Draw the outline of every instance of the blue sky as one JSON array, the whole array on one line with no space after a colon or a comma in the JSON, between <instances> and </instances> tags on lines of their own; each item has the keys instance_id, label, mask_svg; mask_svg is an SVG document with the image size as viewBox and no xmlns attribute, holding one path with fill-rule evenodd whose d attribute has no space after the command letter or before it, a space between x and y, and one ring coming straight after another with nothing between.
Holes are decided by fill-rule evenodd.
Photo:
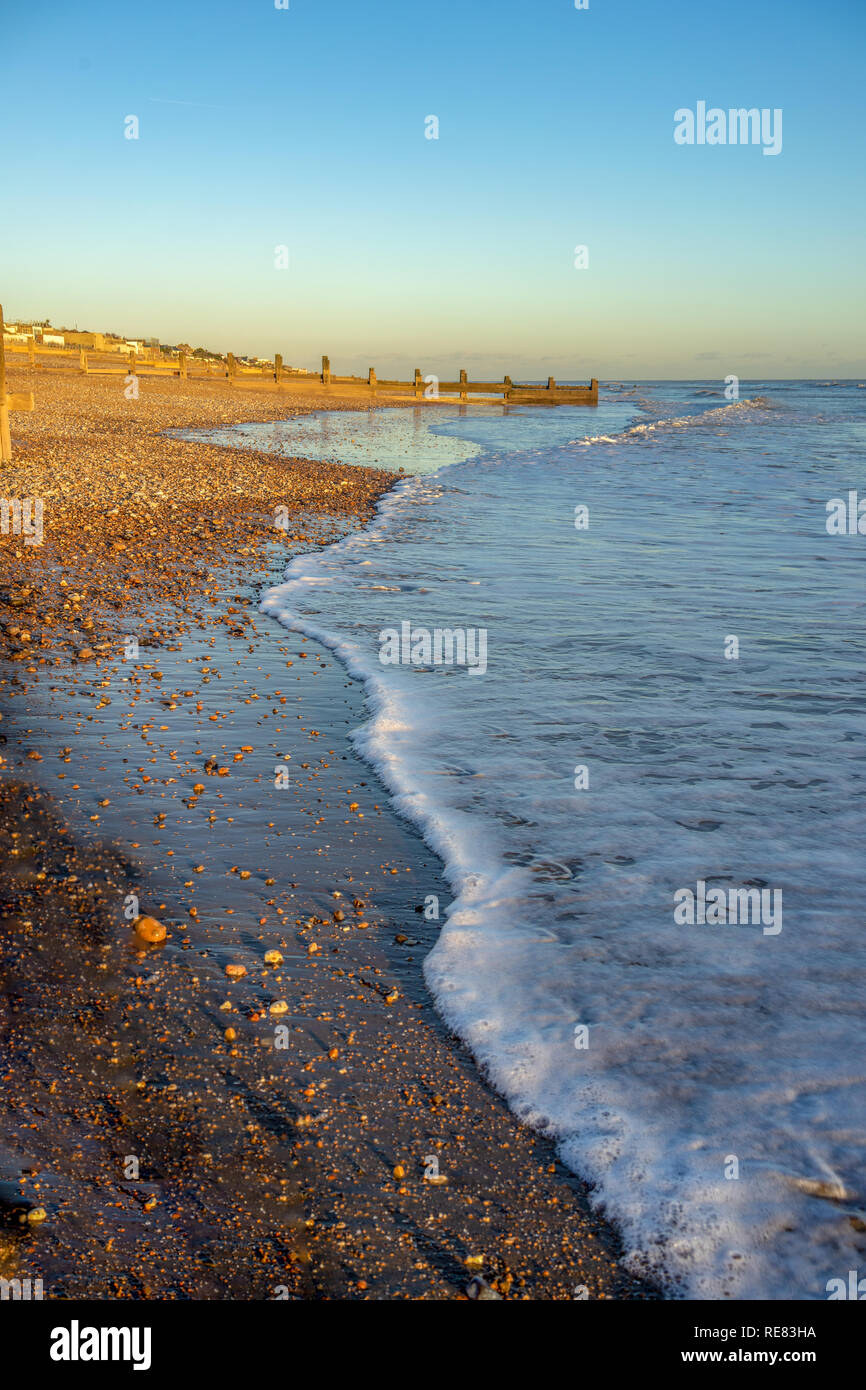
<instances>
[{"instance_id":1,"label":"blue sky","mask_svg":"<svg viewBox=\"0 0 866 1390\"><path fill-rule=\"evenodd\" d=\"M739 0L719 6L694 0L592 0L583 12L570 0L436 0L294 0L282 11L269 0L150 0L144 5L30 1L3 17L3 213L0 234L0 291L7 314L265 355L281 350L287 363L313 365L328 351L334 369L486 374L626 377L864 375L863 267L866 7L858 0ZM783 109L783 148L774 158L755 146L678 146L673 139L675 110L709 105ZM140 118L139 140L123 138L127 115ZM289 270L274 267L276 245L289 246ZM589 247L588 269L573 268L577 244ZM439 118L439 140L424 139L427 115Z\"/></svg>"}]
</instances>

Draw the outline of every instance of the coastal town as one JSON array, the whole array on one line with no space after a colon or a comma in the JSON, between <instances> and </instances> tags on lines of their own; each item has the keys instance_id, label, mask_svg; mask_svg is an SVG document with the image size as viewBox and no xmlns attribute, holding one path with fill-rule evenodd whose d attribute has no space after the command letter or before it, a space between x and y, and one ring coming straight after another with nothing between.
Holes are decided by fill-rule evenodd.
<instances>
[{"instance_id":1,"label":"coastal town","mask_svg":"<svg viewBox=\"0 0 866 1390\"><path fill-rule=\"evenodd\" d=\"M36 321L4 322L3 327L3 344L12 349L75 349L79 351L103 354L115 353L127 357L132 354L166 366L177 365L182 355L211 367L225 366L228 356L201 346L193 347L187 343L172 345L164 344L154 337L126 337L110 332L81 331L76 328L52 325L49 320ZM236 355L237 362L244 367L274 367L273 358ZM286 370L307 375L307 368L294 368L287 365Z\"/></svg>"}]
</instances>

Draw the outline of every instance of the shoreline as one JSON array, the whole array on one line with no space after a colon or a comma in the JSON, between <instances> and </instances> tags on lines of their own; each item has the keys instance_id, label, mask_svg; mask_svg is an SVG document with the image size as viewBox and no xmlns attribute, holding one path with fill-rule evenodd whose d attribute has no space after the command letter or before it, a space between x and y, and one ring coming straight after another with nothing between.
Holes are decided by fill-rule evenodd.
<instances>
[{"instance_id":1,"label":"shoreline","mask_svg":"<svg viewBox=\"0 0 866 1390\"><path fill-rule=\"evenodd\" d=\"M416 911L428 890L446 894L433 853L391 807L372 770L353 753L347 735L364 712L361 692L331 652L257 612L256 586L278 582L295 548L325 543L368 521L373 504L398 476L335 465L289 465L309 488L305 501L320 507L289 549L239 513L242 539L258 535L254 555L208 563L210 609L202 622L193 591L198 577L183 578L177 626L167 620L136 662L114 653L67 664L49 645L35 665L20 655L3 674L7 774L32 773L42 792L10 792L3 802L23 841L30 832L23 816L39 820L39 839L5 893L18 927L4 930L0 967L22 1009L0 1014L0 1046L21 1061L38 1019L57 1044L8 1088L9 1113L33 1125L33 1094L40 1096L36 1136L21 1123L17 1155L0 1147L2 1167L40 1167L21 1187L47 1206L48 1220L12 1237L21 1272L60 1287L60 1296L222 1298L461 1298L474 1274L484 1277L500 1297L543 1298L656 1298L660 1294L621 1269L617 1236L590 1208L585 1187L557 1161L552 1143L525 1129L480 1077L469 1054L440 1020L424 987L421 964L437 930ZM120 910L129 890L170 928L165 946L140 948ZM55 1023L58 974L63 998L82 1002L80 1066L70 1067ZM335 517L313 493L316 469L326 488L347 480L353 506ZM78 1245L111 1269L112 1293L92 1291ZM82 940L73 878L98 885L86 909L92 934ZM272 785L277 753L294 774L286 793ZM430 1154L438 1155L445 1184L424 1180ZM117 1157L139 1157L140 1178L127 1179ZM56 866L70 857L88 872L60 877ZM277 1050L274 1019L285 1018L287 1046ZM245 978L227 982L225 963L245 964ZM61 1151L51 1134L54 1122L71 1130ZM283 952L282 966L264 967L265 948ZM34 867L53 845L53 873ZM66 1108L47 1099L63 1086ZM347 408L330 397L313 408ZM89 1067L97 1082L76 1088Z\"/></svg>"}]
</instances>

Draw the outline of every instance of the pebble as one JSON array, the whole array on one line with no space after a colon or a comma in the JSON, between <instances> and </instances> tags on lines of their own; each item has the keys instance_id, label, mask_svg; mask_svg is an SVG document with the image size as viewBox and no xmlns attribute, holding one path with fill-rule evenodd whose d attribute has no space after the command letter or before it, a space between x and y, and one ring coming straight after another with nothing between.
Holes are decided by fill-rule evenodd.
<instances>
[{"instance_id":1,"label":"pebble","mask_svg":"<svg viewBox=\"0 0 866 1390\"><path fill-rule=\"evenodd\" d=\"M166 940L166 927L155 918L148 916L140 916L135 923L136 935L143 941L149 944L155 944Z\"/></svg>"},{"instance_id":2,"label":"pebble","mask_svg":"<svg viewBox=\"0 0 866 1390\"><path fill-rule=\"evenodd\" d=\"M480 1276L475 1276L470 1282L466 1289L466 1294L471 1300L480 1301L503 1301L500 1294Z\"/></svg>"}]
</instances>

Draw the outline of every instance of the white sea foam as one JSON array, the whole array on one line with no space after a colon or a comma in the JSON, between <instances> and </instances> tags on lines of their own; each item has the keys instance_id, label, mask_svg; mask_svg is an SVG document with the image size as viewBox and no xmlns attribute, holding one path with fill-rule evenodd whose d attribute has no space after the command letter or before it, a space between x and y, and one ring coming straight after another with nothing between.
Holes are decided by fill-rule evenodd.
<instances>
[{"instance_id":1,"label":"white sea foam","mask_svg":"<svg viewBox=\"0 0 866 1390\"><path fill-rule=\"evenodd\" d=\"M383 500L372 527L323 552L297 558L262 608L332 647L366 687L369 717L357 736L357 746L442 860L455 898L424 970L437 1005L520 1116L549 1133L622 1229L630 1262L691 1297L825 1298L826 1282L866 1262L863 1247L866 1067L862 1045L866 951L857 905L862 901L863 698L851 642L863 639L855 549L830 548L819 503L838 467L826 424L789 433L764 398L688 417L677 396L653 429L604 432L618 447L580 451L547 446L511 456L500 451L511 426L524 447L532 440L533 415L472 427L489 451L434 478L405 481ZM379 665L377 631L403 620L489 628L489 670L484 677ZM765 883L784 892L784 930L775 938L751 927L681 927L673 921L673 893L702 879L729 884ZM646 487L631 463L639 441L642 455L661 464ZM722 640L733 630L741 634L741 659L726 663ZM590 530L574 533L574 501L589 505ZM575 764L591 770L588 791L573 788ZM578 1026L588 1027L589 1048L574 1046ZM538 411L539 439L556 426ZM798 450L814 461L792 468Z\"/></svg>"},{"instance_id":2,"label":"white sea foam","mask_svg":"<svg viewBox=\"0 0 866 1390\"><path fill-rule=\"evenodd\" d=\"M616 444L634 438L653 435L661 431L680 429L703 428L715 422L721 424L728 422L732 415L739 415L768 409L772 405L768 397L761 396L716 407L693 414L638 423L623 430L616 435L596 434L569 441L573 445L586 446L601 443Z\"/></svg>"}]
</instances>

